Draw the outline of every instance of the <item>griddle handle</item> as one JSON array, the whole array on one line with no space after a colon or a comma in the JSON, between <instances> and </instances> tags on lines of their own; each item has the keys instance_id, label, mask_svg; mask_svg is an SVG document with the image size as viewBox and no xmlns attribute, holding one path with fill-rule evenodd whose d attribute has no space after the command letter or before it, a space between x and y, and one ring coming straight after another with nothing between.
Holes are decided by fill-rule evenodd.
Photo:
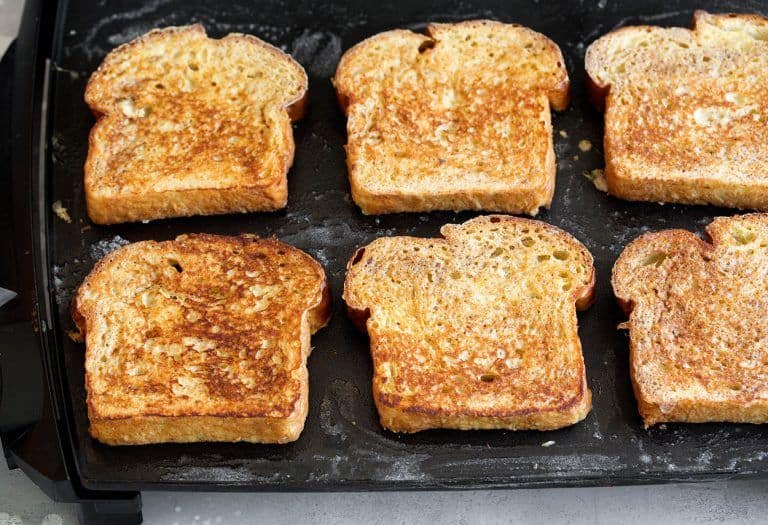
<instances>
[{"instance_id":1,"label":"griddle handle","mask_svg":"<svg viewBox=\"0 0 768 525\"><path fill-rule=\"evenodd\" d=\"M11 444L30 428L41 420L43 413L43 403L44 373L37 348L38 342L31 322L20 322L0 325L0 432L5 446Z\"/></svg>"},{"instance_id":2,"label":"griddle handle","mask_svg":"<svg viewBox=\"0 0 768 525\"><path fill-rule=\"evenodd\" d=\"M21 268L27 255L29 240L25 243L14 224L18 220L17 207L14 202L18 195L12 177L13 128L11 115L13 111L12 94L13 89L16 49L15 40L9 47L0 61L0 396L0 431L6 450L33 425L41 420L44 406L43 394L45 382L38 337L34 330L33 298L34 290L24 286L28 269Z\"/></svg>"}]
</instances>

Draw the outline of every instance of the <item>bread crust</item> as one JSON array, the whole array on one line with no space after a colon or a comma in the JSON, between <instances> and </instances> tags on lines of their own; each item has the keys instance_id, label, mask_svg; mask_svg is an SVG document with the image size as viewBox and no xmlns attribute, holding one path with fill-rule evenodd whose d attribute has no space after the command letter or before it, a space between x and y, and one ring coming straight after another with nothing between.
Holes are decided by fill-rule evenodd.
<instances>
[{"instance_id":1,"label":"bread crust","mask_svg":"<svg viewBox=\"0 0 768 525\"><path fill-rule=\"evenodd\" d=\"M563 231L540 222L505 216L492 215L477 218L460 225L446 225L440 230L445 238L431 239L400 237L378 239L355 253L348 263L344 294L348 315L355 325L368 333L374 365L373 392L382 427L398 432L415 432L432 428L479 429L548 430L571 425L585 418L591 408L591 393L588 388L577 330L576 311L588 308L594 299L595 277L591 255L581 244ZM439 326L428 320L432 302L429 286L458 271L448 261L462 258L461 246L472 236L483 237L507 228L522 232L519 236L540 236L540 242L551 242L559 256L568 259L567 251L580 272L575 284L566 291L556 292L558 284L541 275L552 295L550 308L554 311L562 304L563 309L552 315L540 313L554 324L565 323L567 335L561 340L531 337L527 344L530 348L562 344L554 361L568 363L567 381L545 385L535 381L518 383L514 379L518 371L505 369L503 360L496 360L502 353L506 356L515 351L505 345L495 355L491 382L481 374L478 381L471 380L473 363L483 360L485 343L476 342L462 330L472 330L467 318L493 333L520 322L512 312L525 312L522 327L542 303L522 301L522 310L511 310L504 321L492 321L475 312L483 308L470 302L445 313L435 305ZM406 307L409 298L397 296L391 303L388 288L401 286L424 299ZM525 350L521 350L520 370L557 365L539 361ZM478 286L487 273L481 268L474 269ZM411 249L421 254L413 259L398 260ZM399 308L422 313L399 318ZM394 258L401 271L389 269L385 262ZM491 287L498 289L513 285L503 279ZM453 304L447 293L434 304ZM474 398L487 400L475 406L468 401ZM435 266L430 263L429 254L438 254ZM525 337L518 332L517 337L526 349ZM448 372L442 371L442 362L451 364ZM454 339L452 334L462 334L463 341ZM503 242L511 244L514 233ZM406 329L399 323L410 323ZM468 350L470 357L462 357Z\"/></svg>"},{"instance_id":2,"label":"bread crust","mask_svg":"<svg viewBox=\"0 0 768 525\"><path fill-rule=\"evenodd\" d=\"M556 44L544 36L521 26L485 20L476 20L452 24L429 24L425 35L403 30L393 30L375 35L355 45L343 55L333 79L339 105L348 117L347 165L353 199L365 214L446 210L482 210L535 215L540 207L549 207L554 191L556 165L553 145L550 109L563 110L569 103L569 81L561 51ZM450 109L452 97L463 87L447 89L442 80L434 86L413 87L414 91L427 94L437 89L445 91L443 107L427 100L430 96L414 95L413 101L397 102L399 96L412 88L389 88L387 82L396 82L421 68L435 73L430 67L419 65L421 59L442 46L457 46L455 33L479 38L494 32L501 37L513 34L529 43L524 50L517 40L523 56L529 47L538 49L537 59L548 72L545 78L535 80L510 73L508 81L500 88L497 77L489 89L479 87L484 81L480 72L471 91L480 109L462 113L473 104L469 99L461 105L464 109ZM502 118L511 114L519 118L511 128L526 145L521 149L510 145L519 139L499 136L494 139L478 138L476 144L469 145L477 125L490 132L489 121L500 129L507 125ZM388 53L398 58L380 66L387 76L380 79L374 71L361 71L361 64L372 64L370 53ZM461 131L448 131L462 146L451 145L452 139L442 140L444 126L457 126ZM501 142L506 146L487 167L483 159ZM490 44L490 56L505 53L504 42ZM510 97L520 101L519 107L505 109ZM391 95L394 102L377 101L375 97ZM371 104L376 108L387 107L372 117ZM369 144L379 133L382 145ZM400 165L406 156L410 160L408 166ZM492 58L486 68L497 67ZM394 123L399 119L407 121L406 125ZM484 112L483 118L472 113ZM419 131L408 131L414 125Z\"/></svg>"},{"instance_id":3,"label":"bread crust","mask_svg":"<svg viewBox=\"0 0 768 525\"><path fill-rule=\"evenodd\" d=\"M86 387L91 436L111 446L167 442L244 441L259 443L284 443L298 439L306 419L308 407L308 375L306 360L311 350L310 335L326 325L330 317L330 293L322 267L307 254L276 240L250 236L230 237L203 234L179 236L175 241L135 243L114 251L99 262L80 287L72 303L72 318L86 341ZM268 267L286 276L288 280L264 274ZM272 292L277 285L269 282L288 282L286 291ZM177 272L166 269L167 260L181 269ZM280 321L278 310L293 318ZM226 276L224 282L214 277L222 272ZM235 306L244 300L244 309ZM273 326L272 315L280 322Z\"/></svg>"},{"instance_id":4,"label":"bread crust","mask_svg":"<svg viewBox=\"0 0 768 525\"><path fill-rule=\"evenodd\" d=\"M84 169L86 202L89 218L96 224L111 224L182 216L277 210L287 205L287 174L293 162L295 148L291 123L302 118L306 109L308 80L306 73L289 55L253 36L233 33L219 40L208 39L201 24L156 29L111 51L91 77L86 88L85 99L97 119L89 135L89 149ZM220 143L205 145L212 139L210 133L196 127L203 120L217 126L215 119L228 117L218 111L213 115L195 106L199 102L185 92L164 94L150 93L153 88L146 87L146 93L135 96L152 96L160 104L177 105L169 111L170 116L188 111L200 120L192 122L189 128L173 132L194 145L183 162L172 160L174 144L165 141L165 135L152 130L157 135L151 147L170 150L165 158L140 166L140 170L158 169L157 173L133 172L116 174L114 156L120 154L119 143L128 148L137 137L127 140L120 128L125 118L115 98L122 87L113 85L125 72L120 73L123 62L141 56L157 42L166 42L171 48L178 39L180 45L188 41L211 47L240 43L257 49L281 63L297 77L300 86L294 95L284 94L277 107L269 109L269 123L275 129L264 132L272 142L254 143L253 148L267 148L257 153L266 161L254 164L251 153L227 148L241 139L237 133L251 133L247 126L214 135ZM168 181L183 174L190 180L162 186L152 182L152 176ZM149 131L139 122L134 122L138 136ZM179 102L164 102L163 98L177 97ZM159 119L157 127L169 124ZM163 87L162 77L155 85ZM186 64L175 64L178 69ZM131 124L132 114L126 121ZM244 101L252 105L258 102Z\"/></svg>"},{"instance_id":5,"label":"bread crust","mask_svg":"<svg viewBox=\"0 0 768 525\"><path fill-rule=\"evenodd\" d=\"M291 415L285 418L234 416L142 416L123 418L92 418L89 431L93 438L105 444L115 446L140 445L162 443L227 442L244 442L266 444L283 444L296 441L302 432L307 414L308 404L304 394L297 403L297 407Z\"/></svg>"},{"instance_id":6,"label":"bread crust","mask_svg":"<svg viewBox=\"0 0 768 525\"><path fill-rule=\"evenodd\" d=\"M764 73L768 64L768 48L763 41L768 34L768 19L757 15L717 14L695 11L691 30L650 26L629 26L607 33L589 46L585 58L589 96L594 105L605 114L605 182L609 193L625 200L715 205L743 209L768 210L768 179L764 175L768 157L764 132L767 106L761 93L768 89L768 78ZM728 28L729 38L720 36L721 28Z\"/></svg>"},{"instance_id":7,"label":"bread crust","mask_svg":"<svg viewBox=\"0 0 768 525\"><path fill-rule=\"evenodd\" d=\"M617 300L627 315L630 344L630 374L639 412L646 427L665 422L721 422L768 423L768 389L764 380L766 365L760 361L760 335L765 329L763 318L750 314L768 301L765 279L761 274L768 244L768 214L750 214L740 216L716 218L706 229L708 238L705 242L686 230L666 230L642 235L628 245L613 267L612 284ZM742 293L747 284L739 284L738 280L750 280L755 292Z\"/></svg>"}]
</instances>

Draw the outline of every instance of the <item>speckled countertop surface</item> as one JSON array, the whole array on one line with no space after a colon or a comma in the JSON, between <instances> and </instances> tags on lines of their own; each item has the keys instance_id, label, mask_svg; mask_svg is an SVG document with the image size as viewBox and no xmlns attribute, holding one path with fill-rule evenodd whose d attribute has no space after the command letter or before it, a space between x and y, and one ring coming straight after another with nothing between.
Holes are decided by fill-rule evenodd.
<instances>
[{"instance_id":1,"label":"speckled countertop surface","mask_svg":"<svg viewBox=\"0 0 768 525\"><path fill-rule=\"evenodd\" d=\"M244 524L257 523L292 524L305 522L326 523L521 523L571 523L575 524L618 523L760 523L768 514L768 481L741 482L633 487L447 492L398 492L311 494L219 494L197 493L143 493L145 524ZM53 503L19 471L9 472L4 463L0 461L0 525L25 523L51 525L76 523L76 508L72 505ZM22 4L22 0L0 0L0 53L4 51L15 35Z\"/></svg>"}]
</instances>

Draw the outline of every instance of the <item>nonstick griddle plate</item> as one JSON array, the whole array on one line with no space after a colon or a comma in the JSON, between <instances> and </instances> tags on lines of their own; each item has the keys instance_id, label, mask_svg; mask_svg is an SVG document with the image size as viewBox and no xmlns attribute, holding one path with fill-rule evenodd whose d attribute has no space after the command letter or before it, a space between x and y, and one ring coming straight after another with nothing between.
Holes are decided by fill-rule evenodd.
<instances>
[{"instance_id":1,"label":"nonstick griddle plate","mask_svg":"<svg viewBox=\"0 0 768 525\"><path fill-rule=\"evenodd\" d=\"M768 11L765 5L752 2L608 2L436 1L350 2L346 4L270 1L251 3L220 1L90 2L70 0L61 14L52 78L48 198L62 201L74 221L70 224L51 216L48 236L58 318L53 320L71 402L70 419L78 467L85 486L96 489L205 488L332 490L614 484L764 475L768 468L768 439L760 426L723 424L667 425L644 431L638 417L628 375L628 339L615 327L623 319L610 290L610 268L627 242L644 232L679 226L700 233L713 216L734 213L724 209L622 202L597 191L582 173L602 166L602 115L588 106L582 61L587 44L617 26L640 23L689 26L694 8L717 11ZM343 51L366 37L395 27L422 30L428 22L490 18L526 25L552 38L562 48L572 81L572 104L567 111L553 116L558 172L554 203L537 217L571 232L592 251L597 269L597 303L579 316L580 332L594 406L586 420L569 428L550 432L469 431L430 431L407 436L386 432L379 426L371 395L371 366L367 340L346 318L341 297L345 263L356 248L382 235L435 236L442 224L464 222L476 213L401 214L381 217L363 216L350 200L344 152L345 124L329 80ZM83 371L83 346L71 342L64 333L71 325L68 308L73 290L101 256L128 240L169 239L186 232L273 235L312 254L326 269L333 290L334 316L329 326L313 337L314 351L310 359L310 412L302 438L290 445L212 444L107 447L88 438ZM295 125L296 159L289 176L289 205L278 213L201 217L108 227L91 226L86 216L83 189L83 167L93 118L82 99L86 81L109 50L155 27L186 24L200 21L215 38L234 31L254 34L285 49L303 64L311 77L307 118ZM589 139L593 150L584 153L577 145Z\"/></svg>"}]
</instances>

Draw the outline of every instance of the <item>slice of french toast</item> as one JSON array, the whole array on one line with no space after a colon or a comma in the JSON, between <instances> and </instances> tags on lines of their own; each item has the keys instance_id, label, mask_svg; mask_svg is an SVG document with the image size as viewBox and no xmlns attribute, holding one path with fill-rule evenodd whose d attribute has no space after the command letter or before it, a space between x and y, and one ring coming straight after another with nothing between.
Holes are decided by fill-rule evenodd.
<instances>
[{"instance_id":1,"label":"slice of french toast","mask_svg":"<svg viewBox=\"0 0 768 525\"><path fill-rule=\"evenodd\" d=\"M593 298L595 277L591 253L571 235L543 222L493 215L475 218L463 224L442 226L442 238L391 237L378 239L359 250L349 262L343 295L351 318L369 335L374 369L373 386L374 399L384 428L400 432L414 432L431 428L541 430L564 427L584 419L592 406L577 329L576 309L588 308Z\"/></svg>"},{"instance_id":2,"label":"slice of french toast","mask_svg":"<svg viewBox=\"0 0 768 525\"><path fill-rule=\"evenodd\" d=\"M615 295L629 316L630 360L631 377L640 412L646 426L664 422L701 422L720 421L762 423L768 422L768 275L768 214L750 214L741 216L716 218L706 229L711 242L706 242L686 230L668 230L643 235L628 245L614 266L612 282Z\"/></svg>"},{"instance_id":3,"label":"slice of french toast","mask_svg":"<svg viewBox=\"0 0 768 525\"><path fill-rule=\"evenodd\" d=\"M85 366L88 410L91 436L111 446L166 442L233 441L284 443L298 439L308 411L308 373L306 364L310 349L310 335L326 324L330 315L330 298L324 271L318 263L304 252L278 241L247 236L231 237L201 234L180 236L176 240L139 242L122 247L101 260L80 287L72 304L72 315L86 342Z\"/></svg>"},{"instance_id":4,"label":"slice of french toast","mask_svg":"<svg viewBox=\"0 0 768 525\"><path fill-rule=\"evenodd\" d=\"M95 223L106 224L182 216L273 210L285 207L287 200L287 172L293 161L294 145L291 122L303 114L308 78L302 67L285 53L251 35L231 34L219 40L207 38L202 25L157 29L110 52L90 79L84 98L99 119L92 129L85 169L85 189L88 214Z\"/></svg>"},{"instance_id":5,"label":"slice of french toast","mask_svg":"<svg viewBox=\"0 0 768 525\"><path fill-rule=\"evenodd\" d=\"M609 193L628 200L709 204L739 208L768 210L768 96L768 19L756 15L712 14L696 11L692 29L643 26L621 28L602 37L589 46L585 60L594 102L605 110L605 182Z\"/></svg>"},{"instance_id":6,"label":"slice of french toast","mask_svg":"<svg viewBox=\"0 0 768 525\"><path fill-rule=\"evenodd\" d=\"M333 80L341 105L347 116L347 160L352 197L365 214L417 211L471 209L535 215L540 207L549 207L556 182L550 107L561 111L568 105L569 81L560 48L545 36L518 25L480 20L451 24L428 24L426 35L404 30L387 31L363 41L344 53Z\"/></svg>"}]
</instances>

